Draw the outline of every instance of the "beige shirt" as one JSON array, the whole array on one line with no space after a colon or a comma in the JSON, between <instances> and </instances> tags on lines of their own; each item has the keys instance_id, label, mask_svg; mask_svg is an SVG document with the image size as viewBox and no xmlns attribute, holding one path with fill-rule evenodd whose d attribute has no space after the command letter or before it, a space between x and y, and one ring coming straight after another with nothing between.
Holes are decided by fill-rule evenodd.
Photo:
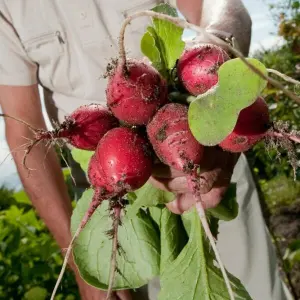
<instances>
[{"instance_id":1,"label":"beige shirt","mask_svg":"<svg viewBox=\"0 0 300 300\"><path fill-rule=\"evenodd\" d=\"M0 84L15 85L27 85L34 84L38 80L45 89L46 106L51 119L62 121L64 116L70 113L79 106L93 102L100 102L105 104L105 90L107 82L103 77L106 71L106 67L111 58L116 58L118 54L117 42L121 25L126 17L134 12L152 8L159 3L168 2L174 5L176 0L165 1L161 0L59 0L13 0L0 0ZM224 1L216 0L202 0L201 26L210 29L217 29L229 32L234 35L243 46L244 52L248 51L250 39L251 21L244 7L239 0ZM141 57L140 46L140 39L151 19L145 17L134 20L127 28L125 40L126 49L129 57Z\"/></svg>"}]
</instances>

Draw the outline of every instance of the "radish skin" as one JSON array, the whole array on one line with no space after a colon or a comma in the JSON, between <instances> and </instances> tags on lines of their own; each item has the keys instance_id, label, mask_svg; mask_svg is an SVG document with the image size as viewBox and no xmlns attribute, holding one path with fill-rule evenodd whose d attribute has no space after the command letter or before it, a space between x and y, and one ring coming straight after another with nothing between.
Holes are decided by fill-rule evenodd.
<instances>
[{"instance_id":1,"label":"radish skin","mask_svg":"<svg viewBox=\"0 0 300 300\"><path fill-rule=\"evenodd\" d=\"M177 69L179 78L181 82L188 92L195 96L199 95L204 93L217 84L218 80L218 76L217 72L219 68L225 61L229 60L229 56L221 47L211 44L200 44L202 45L185 50L178 62Z\"/></svg>"},{"instance_id":2,"label":"radish skin","mask_svg":"<svg viewBox=\"0 0 300 300\"><path fill-rule=\"evenodd\" d=\"M53 138L65 138L70 144L79 149L86 150L94 151L96 148L103 135L111 129L118 126L119 122L111 113L108 109L103 106L99 104L92 104L90 105L82 106L75 110L71 115L67 117L58 130L57 129L47 135Z\"/></svg>"},{"instance_id":3,"label":"radish skin","mask_svg":"<svg viewBox=\"0 0 300 300\"><path fill-rule=\"evenodd\" d=\"M224 150L235 153L244 152L251 148L262 139L264 138L267 132L270 127L270 121L269 112L267 104L263 98L259 97L253 104L243 109L240 113L236 124L233 130L224 140L219 143L219 146Z\"/></svg>"},{"instance_id":4,"label":"radish skin","mask_svg":"<svg viewBox=\"0 0 300 300\"><path fill-rule=\"evenodd\" d=\"M178 170L188 173L194 169L195 165L199 164L203 154L203 147L193 136L189 128L187 115L188 113L188 107L182 104L170 103L162 107L157 113L147 127L147 131L149 139L158 157L166 164Z\"/></svg>"},{"instance_id":5,"label":"radish skin","mask_svg":"<svg viewBox=\"0 0 300 300\"><path fill-rule=\"evenodd\" d=\"M120 120L131 125L146 125L154 115L159 108L161 106L167 102L167 84L155 68L143 62L131 59L126 61L126 63L119 63L116 67L112 76L110 76L106 92L107 98L107 103L113 114Z\"/></svg>"},{"instance_id":6,"label":"radish skin","mask_svg":"<svg viewBox=\"0 0 300 300\"><path fill-rule=\"evenodd\" d=\"M151 175L153 162L152 153L150 146L146 139L136 132L129 128L120 127L111 130L102 138L97 148L96 153L99 164L103 170L103 174L106 179L106 189L118 194L124 192L132 191L139 188L144 185Z\"/></svg>"}]
</instances>

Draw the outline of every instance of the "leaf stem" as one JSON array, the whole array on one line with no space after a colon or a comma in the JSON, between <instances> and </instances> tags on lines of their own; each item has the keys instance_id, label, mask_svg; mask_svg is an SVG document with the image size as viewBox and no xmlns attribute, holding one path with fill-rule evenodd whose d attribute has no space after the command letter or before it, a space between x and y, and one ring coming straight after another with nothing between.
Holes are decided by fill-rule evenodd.
<instances>
[{"instance_id":1,"label":"leaf stem","mask_svg":"<svg viewBox=\"0 0 300 300\"><path fill-rule=\"evenodd\" d=\"M195 196L196 201L195 206L197 211L204 230L210 242L212 248L215 254L217 262L218 262L220 268L227 288L230 298L230 300L234 300L235 299L230 283L228 276L222 261L216 245L215 240L212 234L208 224L204 209L202 204L201 195Z\"/></svg>"},{"instance_id":2,"label":"leaf stem","mask_svg":"<svg viewBox=\"0 0 300 300\"><path fill-rule=\"evenodd\" d=\"M246 59L242 53L220 38L206 31L206 29L195 25L188 22L180 18L174 17L160 13L145 10L147 11L143 11L137 12L127 17L123 23L120 31L119 40L119 54L120 64L126 64L126 55L124 41L125 31L128 24L129 24L136 18L144 16L165 20L170 22L182 28L186 29L190 29L205 36L210 40L226 48L231 52L237 57L241 59L252 71L265 80L282 91L284 93L293 100L299 104L300 104L300 98L295 94L284 87L281 83L274 79L263 73L257 68L246 60ZM235 40L233 37L233 43Z\"/></svg>"},{"instance_id":3,"label":"leaf stem","mask_svg":"<svg viewBox=\"0 0 300 300\"><path fill-rule=\"evenodd\" d=\"M25 125L29 128L35 133L37 133L39 130L35 128L28 123L20 119L6 114L0 113L0 117L8 118L16 121Z\"/></svg>"}]
</instances>

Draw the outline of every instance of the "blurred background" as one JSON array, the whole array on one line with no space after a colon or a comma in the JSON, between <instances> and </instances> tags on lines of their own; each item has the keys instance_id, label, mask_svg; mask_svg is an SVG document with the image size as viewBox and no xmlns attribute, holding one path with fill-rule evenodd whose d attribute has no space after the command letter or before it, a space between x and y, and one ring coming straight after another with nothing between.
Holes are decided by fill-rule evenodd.
<instances>
[{"instance_id":1,"label":"blurred background","mask_svg":"<svg viewBox=\"0 0 300 300\"><path fill-rule=\"evenodd\" d=\"M11 300L25 299L30 300L44 300L53 287L62 262L59 250L44 225L39 219L29 200L24 192L5 140L4 123L0 118L0 299ZM268 227L278 254L282 276L296 299L300 299L300 174L296 174L298 180L294 181L294 175L287 156L284 152L278 159L276 150L266 150L264 143L260 143L246 154L254 174L261 197L261 202ZM253 22L250 56L257 58L269 68L275 69L300 81L300 1L292 0L243 0L245 5L249 11ZM300 107L272 86L268 86L264 93L265 98L269 105L272 119L288 121L291 127L299 130L300 122ZM67 272L63 281L63 286L56 300L64 299L71 300L79 299L74 279L71 273ZM300 88L284 83L289 88L300 95ZM65 174L66 182L70 184L67 168ZM184 36L190 36L192 32L186 32Z\"/></svg>"}]
</instances>

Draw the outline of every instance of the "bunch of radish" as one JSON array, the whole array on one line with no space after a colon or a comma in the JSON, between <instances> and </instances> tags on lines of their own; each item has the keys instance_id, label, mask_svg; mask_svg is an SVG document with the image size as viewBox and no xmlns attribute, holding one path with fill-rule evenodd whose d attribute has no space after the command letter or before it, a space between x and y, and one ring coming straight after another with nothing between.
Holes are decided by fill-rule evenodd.
<instances>
[{"instance_id":1,"label":"bunch of radish","mask_svg":"<svg viewBox=\"0 0 300 300\"><path fill-rule=\"evenodd\" d=\"M220 259L207 223L201 202L199 170L204 148L194 137L189 128L188 119L188 104L169 102L167 83L153 66L141 61L130 59L120 59L109 77L106 93L107 97L107 108L102 108L98 105L90 107L81 107L67 119L70 124L80 124L81 119L90 124L81 127L73 125L76 129L76 138L69 134L60 134L61 137L67 137L72 144L81 149L88 149L87 145L91 145L92 138L97 139L97 147L88 147L95 152L90 161L88 171L88 179L94 191L94 196L90 206L73 238L72 244L94 212L104 200L109 200L112 204L111 209L119 213L122 208L122 198L128 192L133 191L143 186L151 176L154 159L158 159L163 163L186 174L189 186L195 198L195 203L205 230L213 246L224 276L227 276ZM178 60L177 69L179 81L190 94L197 95L204 93L215 86L218 82L217 72L220 65L230 58L222 48L210 44L206 44L186 50ZM241 111L235 129L218 145L227 151L236 152L246 151L261 139L269 128L269 118L267 105L262 98L258 98L254 104ZM89 123L89 110L97 106L102 113L98 118L97 122ZM230 286L228 286L229 292L232 293ZM66 256L70 255L70 248Z\"/></svg>"}]
</instances>

